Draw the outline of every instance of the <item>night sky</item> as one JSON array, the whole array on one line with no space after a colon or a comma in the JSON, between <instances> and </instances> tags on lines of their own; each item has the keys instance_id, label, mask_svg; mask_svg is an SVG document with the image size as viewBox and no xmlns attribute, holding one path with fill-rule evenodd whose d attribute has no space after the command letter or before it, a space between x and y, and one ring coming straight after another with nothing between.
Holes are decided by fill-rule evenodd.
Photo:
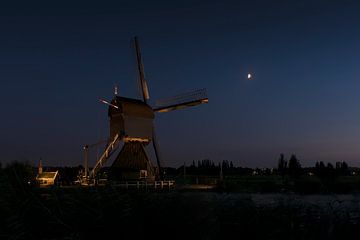
<instances>
[{"instance_id":1,"label":"night sky","mask_svg":"<svg viewBox=\"0 0 360 240\"><path fill-rule=\"evenodd\" d=\"M268 1L119 1L111 3L102 1L77 3L57 1L19 3L0 6L0 106L1 110L0 131L0 161L27 160L35 165L41 156L45 165L82 165L82 145L96 142L108 136L107 106L100 104L98 98L112 99L114 84L118 85L122 96L140 98L134 53L131 43L132 36L139 36L151 101L200 88L207 88L210 103L187 109L157 114L155 123L163 162L167 165L176 167L209 157L213 161L230 160L239 166L260 167L275 167L280 153L297 155L303 166L313 166L316 161L347 161L353 166L360 166L360 66L360 4L355 1ZM253 81L245 78L249 72L253 74Z\"/></svg>"}]
</instances>

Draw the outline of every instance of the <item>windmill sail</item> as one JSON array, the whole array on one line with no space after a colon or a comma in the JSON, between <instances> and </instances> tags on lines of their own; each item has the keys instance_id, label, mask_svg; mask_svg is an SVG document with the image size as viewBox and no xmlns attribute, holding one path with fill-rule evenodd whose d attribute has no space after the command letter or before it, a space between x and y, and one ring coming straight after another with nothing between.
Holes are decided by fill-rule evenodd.
<instances>
[{"instance_id":1,"label":"windmill sail","mask_svg":"<svg viewBox=\"0 0 360 240\"><path fill-rule=\"evenodd\" d=\"M149 99L149 92L144 72L144 67L142 61L141 53L139 44L137 36L136 38L135 36L134 41L136 54L137 64L139 74L140 84L142 92L143 102L147 104L147 100ZM153 132L152 141L155 154L157 162L160 178L161 180L162 178L162 174L160 162L159 149L157 141L154 126L153 128Z\"/></svg>"},{"instance_id":2,"label":"windmill sail","mask_svg":"<svg viewBox=\"0 0 360 240\"><path fill-rule=\"evenodd\" d=\"M175 96L173 97L161 100L157 100L155 106L153 110L157 112L167 112L191 106L195 106L204 103L208 103L208 99L206 89L201 89Z\"/></svg>"},{"instance_id":3,"label":"windmill sail","mask_svg":"<svg viewBox=\"0 0 360 240\"><path fill-rule=\"evenodd\" d=\"M137 36L136 38L135 36L134 41L136 54L137 64L139 74L140 84L142 92L143 101L146 103L149 98L149 93L144 73L144 69L142 61L141 53L139 44Z\"/></svg>"}]
</instances>

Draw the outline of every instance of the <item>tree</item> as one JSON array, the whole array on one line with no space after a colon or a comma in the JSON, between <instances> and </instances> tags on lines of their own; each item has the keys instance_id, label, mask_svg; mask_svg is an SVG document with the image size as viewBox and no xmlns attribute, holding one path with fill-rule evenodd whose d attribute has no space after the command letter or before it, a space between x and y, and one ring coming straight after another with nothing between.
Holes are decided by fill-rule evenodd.
<instances>
[{"instance_id":1,"label":"tree","mask_svg":"<svg viewBox=\"0 0 360 240\"><path fill-rule=\"evenodd\" d=\"M340 169L341 169L341 164L342 166L341 162L337 161L339 162L336 162L335 167L337 170Z\"/></svg>"},{"instance_id":2,"label":"tree","mask_svg":"<svg viewBox=\"0 0 360 240\"><path fill-rule=\"evenodd\" d=\"M12 182L15 184L22 184L27 185L29 181L34 181L35 177L32 166L27 162L16 162L16 161L7 165L5 169L3 170L8 177L10 182Z\"/></svg>"},{"instance_id":3,"label":"tree","mask_svg":"<svg viewBox=\"0 0 360 240\"><path fill-rule=\"evenodd\" d=\"M349 173L348 165L344 160L341 164L341 173L344 175L348 175Z\"/></svg>"},{"instance_id":4,"label":"tree","mask_svg":"<svg viewBox=\"0 0 360 240\"><path fill-rule=\"evenodd\" d=\"M348 165L344 160L341 165L341 169L344 170L348 170Z\"/></svg>"},{"instance_id":5,"label":"tree","mask_svg":"<svg viewBox=\"0 0 360 240\"><path fill-rule=\"evenodd\" d=\"M345 161L339 162L340 161L336 162L335 167L336 173L340 175L348 175L349 173L349 169L348 165Z\"/></svg>"},{"instance_id":6,"label":"tree","mask_svg":"<svg viewBox=\"0 0 360 240\"><path fill-rule=\"evenodd\" d=\"M284 153L283 155L281 152L280 157L278 161L278 170L281 175L284 175L287 167L287 162L284 157Z\"/></svg>"},{"instance_id":7,"label":"tree","mask_svg":"<svg viewBox=\"0 0 360 240\"><path fill-rule=\"evenodd\" d=\"M325 175L326 171L326 169L325 165L323 161L319 161L321 162L316 162L315 167L315 171L317 176L321 176L320 177Z\"/></svg>"},{"instance_id":8,"label":"tree","mask_svg":"<svg viewBox=\"0 0 360 240\"><path fill-rule=\"evenodd\" d=\"M292 154L289 160L288 167L289 175L293 175L295 176L300 175L302 170L300 162L296 157L295 154Z\"/></svg>"},{"instance_id":9,"label":"tree","mask_svg":"<svg viewBox=\"0 0 360 240\"><path fill-rule=\"evenodd\" d=\"M231 169L234 168L233 162L231 160L230 162L230 167Z\"/></svg>"},{"instance_id":10,"label":"tree","mask_svg":"<svg viewBox=\"0 0 360 240\"><path fill-rule=\"evenodd\" d=\"M229 167L229 165L228 160L223 160L222 163L222 168L224 169L228 169Z\"/></svg>"}]
</instances>

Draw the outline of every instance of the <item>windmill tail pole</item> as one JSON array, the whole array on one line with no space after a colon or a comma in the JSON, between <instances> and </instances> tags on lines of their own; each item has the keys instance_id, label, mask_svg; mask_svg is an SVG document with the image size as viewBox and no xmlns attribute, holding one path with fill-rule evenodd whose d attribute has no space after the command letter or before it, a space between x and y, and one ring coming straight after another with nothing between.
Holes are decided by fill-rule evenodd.
<instances>
[{"instance_id":1,"label":"windmill tail pole","mask_svg":"<svg viewBox=\"0 0 360 240\"><path fill-rule=\"evenodd\" d=\"M156 158L159 171L159 178L162 180L164 176L163 175L161 163L159 154L159 150L157 141L155 132L155 128L153 126L153 136L152 141L155 154Z\"/></svg>"}]
</instances>

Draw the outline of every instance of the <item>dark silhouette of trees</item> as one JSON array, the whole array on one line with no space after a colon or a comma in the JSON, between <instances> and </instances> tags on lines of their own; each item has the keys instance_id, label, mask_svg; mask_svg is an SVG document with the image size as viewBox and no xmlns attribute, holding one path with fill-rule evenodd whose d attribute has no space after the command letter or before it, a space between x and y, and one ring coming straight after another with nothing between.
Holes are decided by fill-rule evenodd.
<instances>
[{"instance_id":1,"label":"dark silhouette of trees","mask_svg":"<svg viewBox=\"0 0 360 240\"><path fill-rule=\"evenodd\" d=\"M301 165L299 160L297 158L295 154L292 154L289 160L288 167L288 172L290 176L297 176L301 175L302 171Z\"/></svg>"},{"instance_id":2,"label":"dark silhouette of trees","mask_svg":"<svg viewBox=\"0 0 360 240\"><path fill-rule=\"evenodd\" d=\"M330 163L328 163L327 166L328 169L334 169L334 166Z\"/></svg>"},{"instance_id":3,"label":"dark silhouette of trees","mask_svg":"<svg viewBox=\"0 0 360 240\"><path fill-rule=\"evenodd\" d=\"M197 163L197 167L194 160L192 163L193 164L189 166L191 167L186 167L186 169L187 173L191 175L191 174L214 175L219 173L219 166L215 165L215 164L212 160L208 159L204 159L202 160L198 160Z\"/></svg>"},{"instance_id":4,"label":"dark silhouette of trees","mask_svg":"<svg viewBox=\"0 0 360 240\"><path fill-rule=\"evenodd\" d=\"M315 167L315 173L316 175L321 177L326 175L327 170L323 161L319 161L321 162L316 162Z\"/></svg>"},{"instance_id":5,"label":"dark silhouette of trees","mask_svg":"<svg viewBox=\"0 0 360 240\"><path fill-rule=\"evenodd\" d=\"M278 171L282 176L285 175L287 167L287 161L285 159L284 154L280 154L280 156L278 162Z\"/></svg>"},{"instance_id":6,"label":"dark silhouette of trees","mask_svg":"<svg viewBox=\"0 0 360 240\"><path fill-rule=\"evenodd\" d=\"M251 172L250 170L246 169L246 172L244 169L235 167L233 161L223 160L217 163L209 159L204 159L202 160L194 161L193 160L191 165L185 168L188 175L219 175L220 171L221 168L224 174L238 174L236 173L242 174L246 173ZM184 168L183 165L179 171L183 172Z\"/></svg>"},{"instance_id":7,"label":"dark silhouette of trees","mask_svg":"<svg viewBox=\"0 0 360 240\"><path fill-rule=\"evenodd\" d=\"M198 168L207 169L212 168L216 167L215 166L214 162L209 159L204 159L198 162Z\"/></svg>"},{"instance_id":8,"label":"dark silhouette of trees","mask_svg":"<svg viewBox=\"0 0 360 240\"><path fill-rule=\"evenodd\" d=\"M25 186L29 186L29 182L34 182L36 174L32 166L27 162L19 162L15 161L8 164L7 164L5 168L1 170L1 174L7 175L6 176L9 183L13 185L14 188L19 188L19 190L23 190ZM0 185L1 187L1 182Z\"/></svg>"},{"instance_id":9,"label":"dark silhouette of trees","mask_svg":"<svg viewBox=\"0 0 360 240\"><path fill-rule=\"evenodd\" d=\"M336 162L334 168L333 164L329 163L325 166L325 163L321 161L320 162L316 162L315 167L315 174L320 177L333 178L337 176L345 175L349 175L349 171L348 164L345 162Z\"/></svg>"},{"instance_id":10,"label":"dark silhouette of trees","mask_svg":"<svg viewBox=\"0 0 360 240\"><path fill-rule=\"evenodd\" d=\"M231 165L233 165L231 161L230 163L228 160L223 160L222 163L222 168L224 169L228 169L232 167Z\"/></svg>"},{"instance_id":11,"label":"dark silhouette of trees","mask_svg":"<svg viewBox=\"0 0 360 240\"><path fill-rule=\"evenodd\" d=\"M336 162L335 169L337 174L340 175L349 175L349 168L348 164L344 161L340 162Z\"/></svg>"}]
</instances>

